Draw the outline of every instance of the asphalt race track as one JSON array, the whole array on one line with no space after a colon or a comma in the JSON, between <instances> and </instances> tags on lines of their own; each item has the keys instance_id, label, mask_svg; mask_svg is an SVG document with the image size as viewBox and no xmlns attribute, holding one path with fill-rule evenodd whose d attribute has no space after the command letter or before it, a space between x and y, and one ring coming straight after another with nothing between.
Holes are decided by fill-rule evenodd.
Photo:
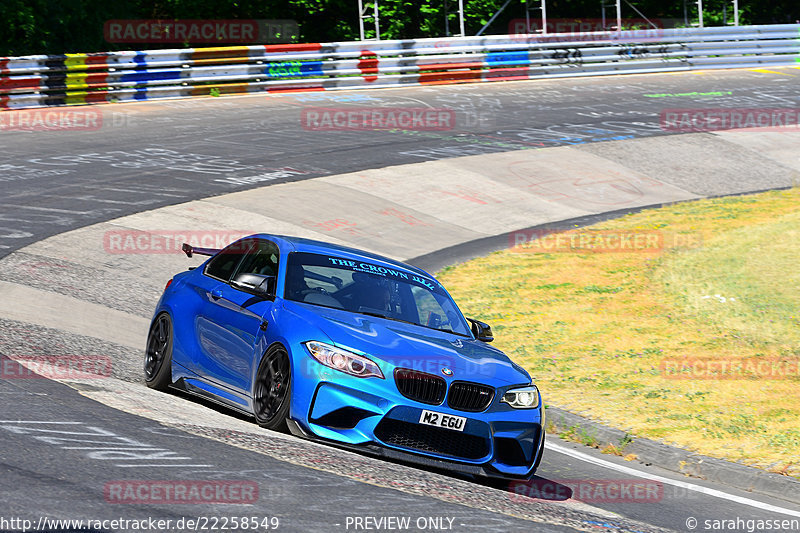
<instances>
[{"instance_id":1,"label":"asphalt race track","mask_svg":"<svg viewBox=\"0 0 800 533\"><path fill-rule=\"evenodd\" d=\"M798 92L795 69L774 72L730 71L450 86L445 88L418 88L243 97L91 107L102 114L97 131L0 132L3 195L0 201L0 251L2 255L42 238L91 223L170 204L265 185L265 180L248 183L248 177L269 175L273 183L430 160L531 148L580 145L601 141L640 138L666 134L659 125L659 113L664 108L715 107L769 108L796 105ZM302 120L301 110L311 108L389 108L397 106L455 110L453 130L389 132L365 131L312 131ZM767 177L759 176L759 183L749 182L745 186L774 186ZM279 170L289 168L299 173L280 177ZM721 187L704 193L729 192Z\"/></svg>"},{"instance_id":2,"label":"asphalt race track","mask_svg":"<svg viewBox=\"0 0 800 533\"><path fill-rule=\"evenodd\" d=\"M636 171L653 177L663 171L647 154L649 139L669 135L659 126L659 114L666 108L774 108L800 105L800 69L774 71L749 70L328 93L304 93L89 107L101 124L96 130L0 131L0 251L5 314L0 313L0 353L4 374L0 382L0 531L19 531L29 524L1 521L24 517L40 530L68 530L39 519L172 519L168 530L194 530L177 520L201 517L258 517L260 530L307 531L560 531L609 529L623 531L704 530L705 520L800 519L798 498L779 499L629 461L550 437L533 499L475 482L363 456L258 429L253 423L192 399L152 392L137 381L144 341L136 352L138 328L148 317L166 275L199 261L148 255L130 258L130 273L109 258L119 277L104 278L102 253L79 263L54 267L39 255L46 247L56 257L60 241L50 236L131 215L163 224L162 214L143 211L218 196L216 207L246 203L241 196L220 196L253 189L254 202L275 185L319 178L284 190L309 191L308 197L286 196L287 205L264 206L264 215L297 209L324 210L328 198L321 196L337 175L425 162L424 169L466 156L506 157L503 153L532 148L576 147L589 156L636 163ZM637 205L787 186L796 181L797 167L781 165L798 155L787 150L757 161L755 155L726 157L732 170L720 178L685 169L671 169L669 184L642 195ZM245 504L118 503L109 492L116 482L166 480L242 480L258 487L256 500ZM454 125L429 131L317 131L307 117L321 109L390 109L398 107L450 110ZM43 379L8 379L9 374L25 373L7 358L22 353L56 355L105 354L114 361L113 379L64 383ZM365 222L360 244L405 258L424 256L429 265L447 263L437 250L473 239L471 232L452 224L450 239L437 234L428 250L395 240ZM587 485L596 480L658 485L655 498L571 498L570 483ZM616 209L614 198L576 198L575 212L565 209L562 218ZM91 302L93 315L72 317L57 305L71 297ZM49 325L7 309L32 303L38 296ZM153 261L152 280L136 284L131 271L145 269ZM63 256L76 252L84 233L64 243ZM701 135L705 151L720 141L710 134ZM130 528L100 524L92 530L126 530ZM388 521L388 517L409 517L411 525ZM326 234L318 220L305 229ZM685 157L716 157L699 149ZM476 219L475 224L490 229L492 221ZM522 229L540 222L532 219L515 226ZM19 292L19 285L31 285L35 292ZM481 236L503 232L486 229Z\"/></svg>"}]
</instances>

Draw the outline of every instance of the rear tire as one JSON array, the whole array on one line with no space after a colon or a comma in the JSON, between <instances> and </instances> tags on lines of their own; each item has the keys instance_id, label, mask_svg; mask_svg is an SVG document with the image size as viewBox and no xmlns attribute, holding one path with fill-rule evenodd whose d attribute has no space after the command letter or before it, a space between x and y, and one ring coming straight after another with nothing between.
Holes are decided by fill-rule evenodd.
<instances>
[{"instance_id":1,"label":"rear tire","mask_svg":"<svg viewBox=\"0 0 800 533\"><path fill-rule=\"evenodd\" d=\"M172 374L173 327L169 313L164 312L159 314L153 322L149 331L144 362L144 372L145 382L148 387L158 390L165 390L172 384Z\"/></svg>"},{"instance_id":2,"label":"rear tire","mask_svg":"<svg viewBox=\"0 0 800 533\"><path fill-rule=\"evenodd\" d=\"M284 431L288 429L286 422L289 412L291 393L291 364L289 356L285 348L279 345L274 345L268 349L259 366L254 386L253 407L256 421L260 426L271 430Z\"/></svg>"}]
</instances>

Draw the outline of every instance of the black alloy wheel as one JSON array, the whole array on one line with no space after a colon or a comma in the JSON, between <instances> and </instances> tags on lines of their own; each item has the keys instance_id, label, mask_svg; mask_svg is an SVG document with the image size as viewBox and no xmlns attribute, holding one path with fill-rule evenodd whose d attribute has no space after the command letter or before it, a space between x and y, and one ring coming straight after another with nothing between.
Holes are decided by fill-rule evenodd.
<instances>
[{"instance_id":1,"label":"black alloy wheel","mask_svg":"<svg viewBox=\"0 0 800 533\"><path fill-rule=\"evenodd\" d=\"M289 410L291 391L291 365L288 353L282 346L277 345L270 348L260 363L255 382L253 402L255 419L259 425L268 429L283 431L287 429L286 420Z\"/></svg>"},{"instance_id":2,"label":"black alloy wheel","mask_svg":"<svg viewBox=\"0 0 800 533\"><path fill-rule=\"evenodd\" d=\"M166 313L161 313L156 317L151 326L148 336L144 361L144 375L147 386L157 390L166 390L171 383L173 332L171 317Z\"/></svg>"}]
</instances>

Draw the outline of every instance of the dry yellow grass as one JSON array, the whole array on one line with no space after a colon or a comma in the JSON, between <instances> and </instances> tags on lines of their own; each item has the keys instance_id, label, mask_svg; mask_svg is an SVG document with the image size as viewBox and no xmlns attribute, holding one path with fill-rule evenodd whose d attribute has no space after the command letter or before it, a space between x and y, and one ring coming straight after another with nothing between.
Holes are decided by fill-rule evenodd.
<instances>
[{"instance_id":1,"label":"dry yellow grass","mask_svg":"<svg viewBox=\"0 0 800 533\"><path fill-rule=\"evenodd\" d=\"M706 358L721 361L755 358L783 360L790 370L800 355L800 194L797 189L750 196L681 203L609 221L590 228L612 232L658 230L669 244L676 235L700 237L702 246L667 249L659 253L517 253L505 250L443 271L439 275L467 315L492 323L498 346L530 371L543 393L546 402L597 419L638 436L652 438L702 453L800 477L800 378L775 379L765 376L740 379L690 379L684 375L668 377L661 366L665 360Z\"/></svg>"}]
</instances>

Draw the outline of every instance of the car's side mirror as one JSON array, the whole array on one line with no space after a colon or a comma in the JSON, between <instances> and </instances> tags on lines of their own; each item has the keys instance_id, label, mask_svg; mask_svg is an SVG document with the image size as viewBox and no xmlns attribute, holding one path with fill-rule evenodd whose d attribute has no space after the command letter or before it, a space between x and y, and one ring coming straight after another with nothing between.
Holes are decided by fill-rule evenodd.
<instances>
[{"instance_id":1,"label":"car's side mirror","mask_svg":"<svg viewBox=\"0 0 800 533\"><path fill-rule=\"evenodd\" d=\"M275 292L276 277L250 273L240 273L230 283L231 286L239 290L266 299L274 300Z\"/></svg>"},{"instance_id":2,"label":"car's side mirror","mask_svg":"<svg viewBox=\"0 0 800 533\"><path fill-rule=\"evenodd\" d=\"M485 342L492 342L494 339L492 331L490 326L486 323L470 318L466 318L471 324L471 329L474 336L479 340Z\"/></svg>"}]
</instances>

